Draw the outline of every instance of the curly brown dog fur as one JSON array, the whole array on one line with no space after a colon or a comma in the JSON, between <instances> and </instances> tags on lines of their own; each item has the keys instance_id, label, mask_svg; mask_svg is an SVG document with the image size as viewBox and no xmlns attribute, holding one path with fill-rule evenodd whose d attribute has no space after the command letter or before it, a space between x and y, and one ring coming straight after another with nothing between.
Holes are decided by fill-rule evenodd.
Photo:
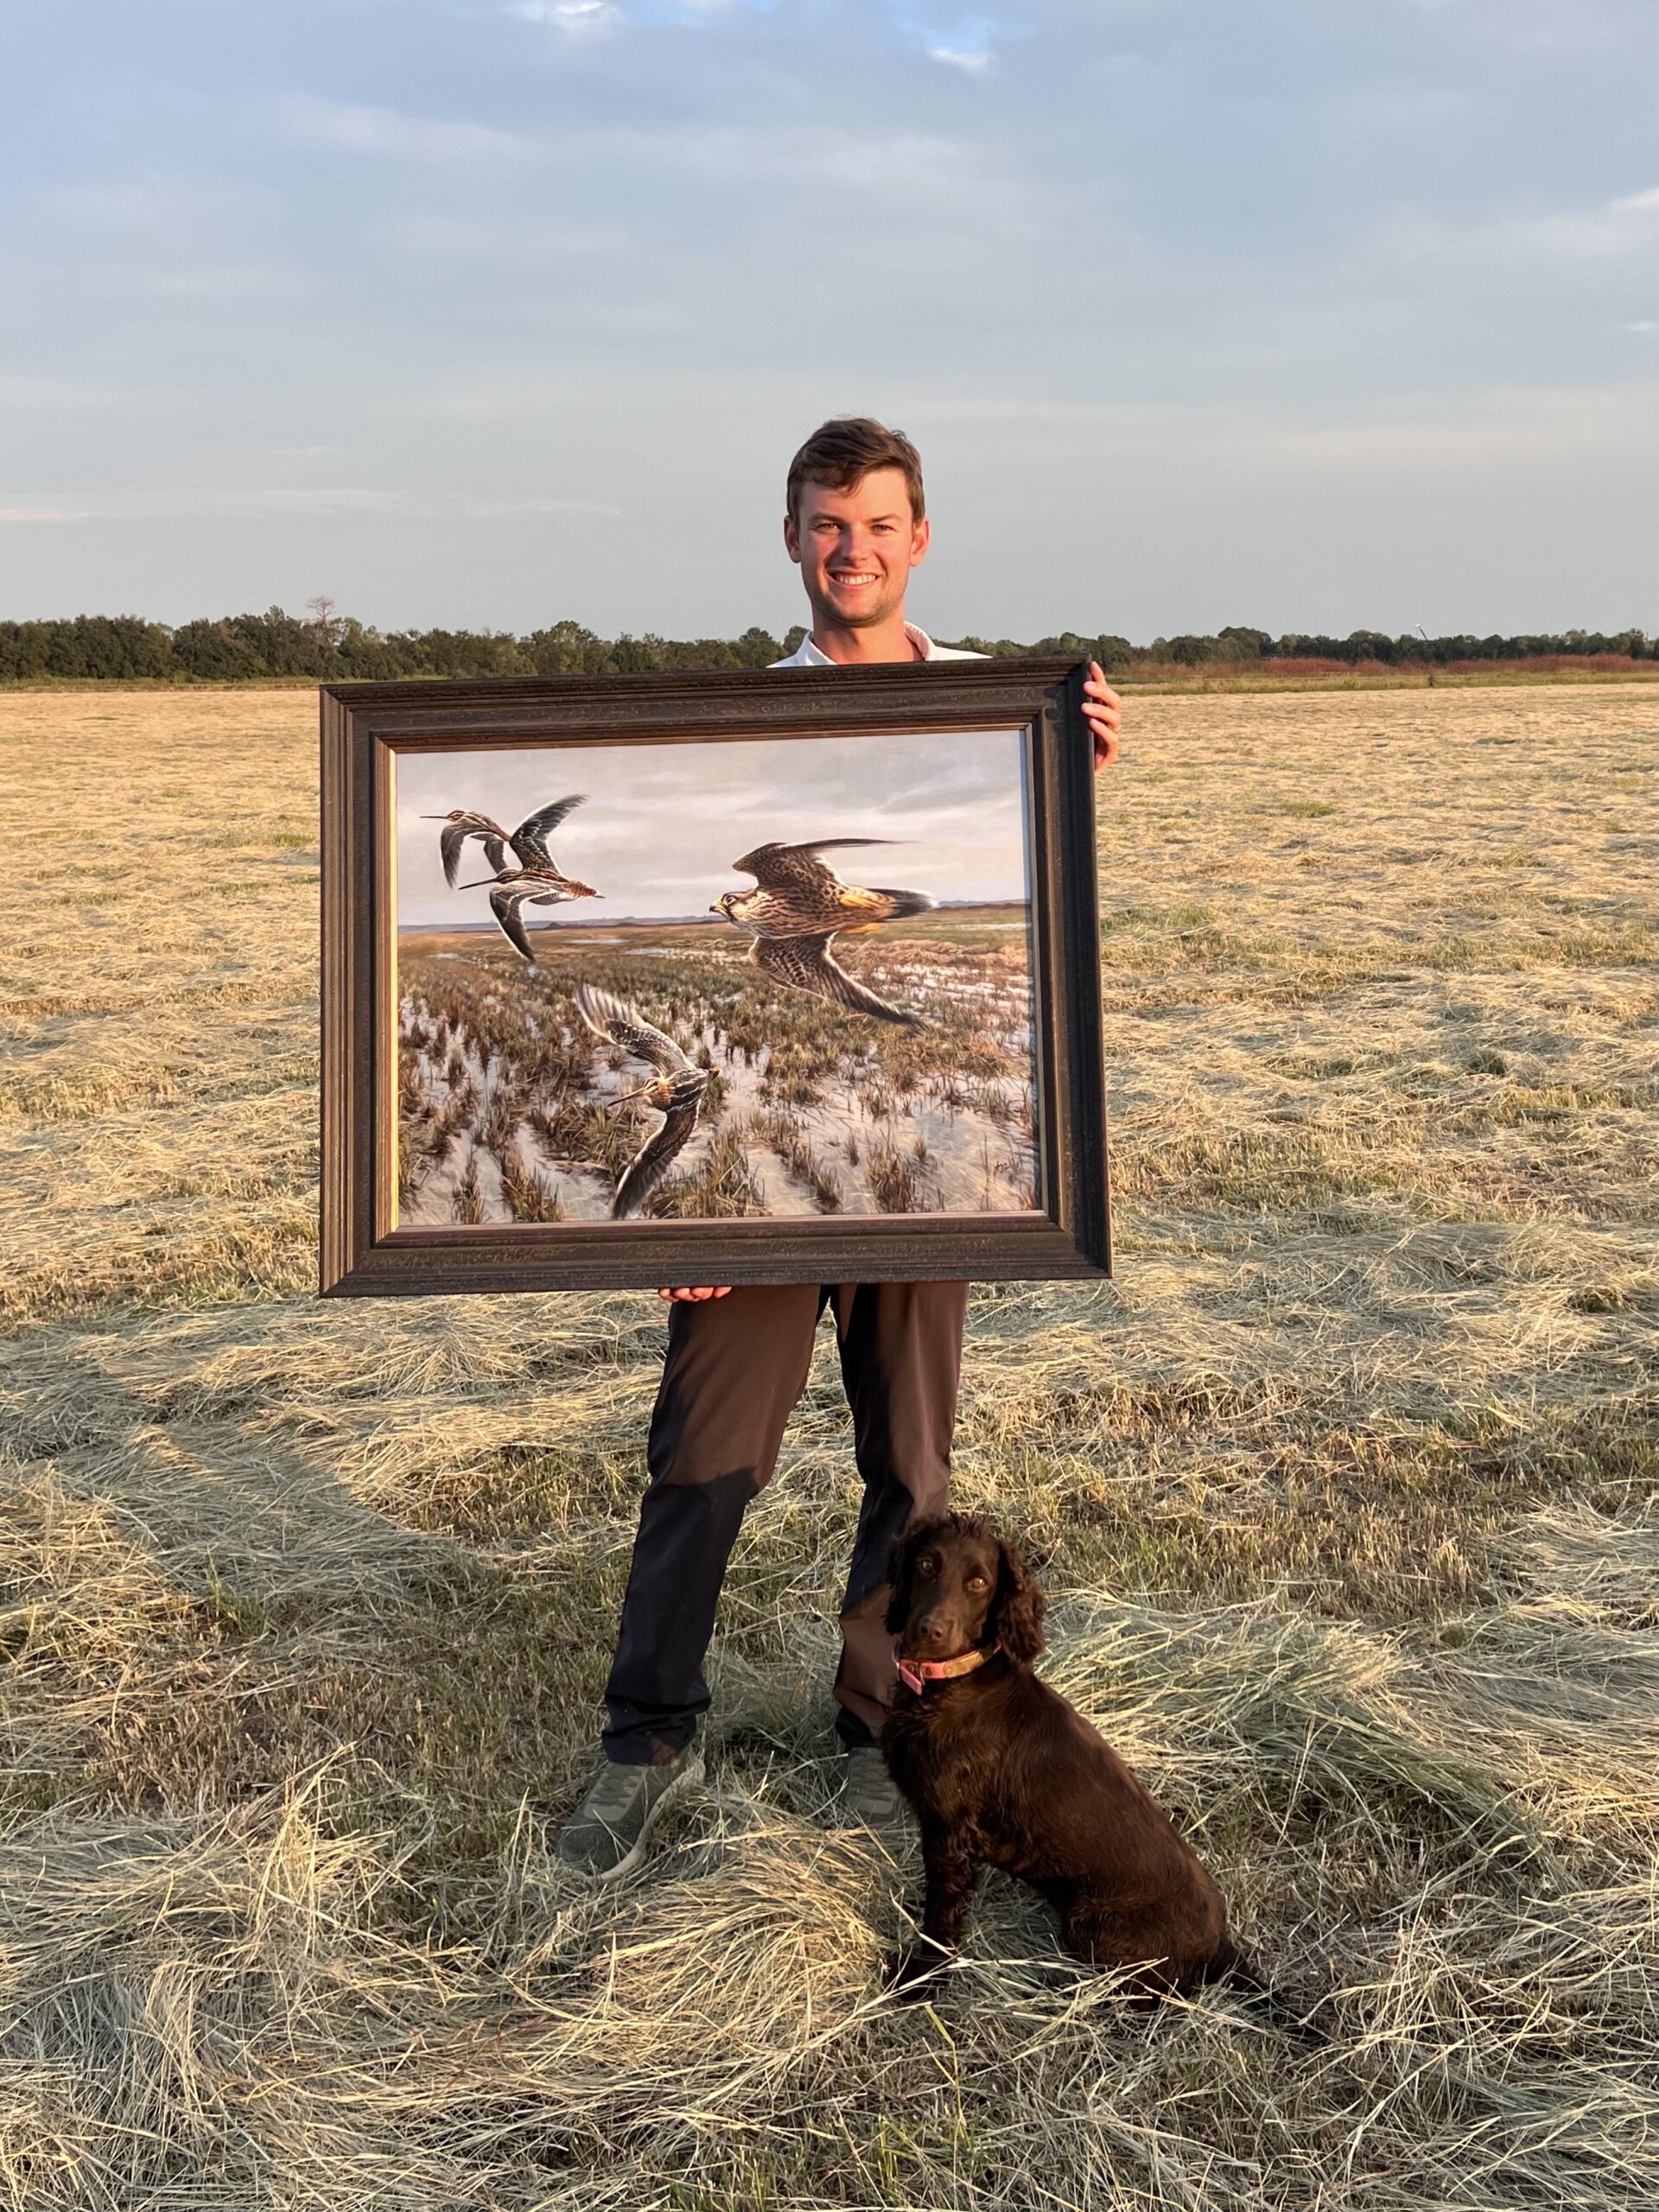
<instances>
[{"instance_id":1,"label":"curly brown dog fur","mask_svg":"<svg viewBox=\"0 0 1659 2212\"><path fill-rule=\"evenodd\" d=\"M981 1866L988 1863L1027 1880L1057 1908L1065 1946L1082 1960L1128 1970L1146 1995L1185 1991L1226 1974L1260 1987L1230 1940L1223 1895L1163 1812L1096 1730L1030 1670L1043 1649L1043 1595L1020 1554L984 1518L951 1516L918 1525L895 1548L887 1624L906 1661L941 1661L978 1649L991 1654L982 1666L955 1679L928 1681L919 1693L900 1683L880 1744L893 1780L919 1815L926 1878L922 1944L897 1963L899 1985L910 1985L957 1944Z\"/></svg>"}]
</instances>

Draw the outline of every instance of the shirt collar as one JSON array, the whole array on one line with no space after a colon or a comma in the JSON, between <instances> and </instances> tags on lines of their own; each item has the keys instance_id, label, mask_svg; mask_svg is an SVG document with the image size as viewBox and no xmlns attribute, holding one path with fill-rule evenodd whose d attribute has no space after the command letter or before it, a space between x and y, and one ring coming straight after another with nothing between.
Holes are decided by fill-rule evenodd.
<instances>
[{"instance_id":1,"label":"shirt collar","mask_svg":"<svg viewBox=\"0 0 1659 2212\"><path fill-rule=\"evenodd\" d=\"M839 665L818 648L809 632L800 647L779 665L829 666ZM906 623L906 636L918 651L923 660L931 660L938 657L937 649L930 636L915 625Z\"/></svg>"}]
</instances>

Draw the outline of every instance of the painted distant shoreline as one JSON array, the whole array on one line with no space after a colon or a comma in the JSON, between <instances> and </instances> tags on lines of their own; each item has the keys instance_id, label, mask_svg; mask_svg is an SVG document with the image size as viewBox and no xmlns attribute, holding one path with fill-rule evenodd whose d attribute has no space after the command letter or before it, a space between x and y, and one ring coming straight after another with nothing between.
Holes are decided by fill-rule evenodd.
<instances>
[{"instance_id":1,"label":"painted distant shoreline","mask_svg":"<svg viewBox=\"0 0 1659 2212\"><path fill-rule=\"evenodd\" d=\"M730 932L731 925L721 914L697 913L655 917L593 915L582 918L533 924L532 933L614 931L624 930L655 931L709 927ZM499 934L493 919L486 921L398 924L399 937L484 935ZM928 913L960 916L973 913L1024 913L1028 904L1025 899L940 900ZM912 918L925 923L926 913Z\"/></svg>"}]
</instances>

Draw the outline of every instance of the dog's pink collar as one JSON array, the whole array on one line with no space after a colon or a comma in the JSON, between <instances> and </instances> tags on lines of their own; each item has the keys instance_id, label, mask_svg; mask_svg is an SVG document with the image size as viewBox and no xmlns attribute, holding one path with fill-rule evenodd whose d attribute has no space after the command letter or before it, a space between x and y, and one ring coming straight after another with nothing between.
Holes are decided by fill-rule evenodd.
<instances>
[{"instance_id":1,"label":"dog's pink collar","mask_svg":"<svg viewBox=\"0 0 1659 2212\"><path fill-rule=\"evenodd\" d=\"M895 1643L894 1660L899 1680L913 1692L920 1695L928 1681L959 1678L978 1669L1000 1649L1000 1644L993 1644L988 1649L976 1649L944 1661L906 1661Z\"/></svg>"}]
</instances>

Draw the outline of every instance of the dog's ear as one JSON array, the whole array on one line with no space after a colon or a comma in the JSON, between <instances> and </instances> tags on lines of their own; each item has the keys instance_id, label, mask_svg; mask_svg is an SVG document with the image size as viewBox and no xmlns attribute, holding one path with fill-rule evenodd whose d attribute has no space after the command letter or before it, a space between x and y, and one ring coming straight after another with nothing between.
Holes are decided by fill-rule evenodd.
<instances>
[{"instance_id":1,"label":"dog's ear","mask_svg":"<svg viewBox=\"0 0 1659 2212\"><path fill-rule=\"evenodd\" d=\"M911 1585L920 1531L916 1529L895 1540L890 1555L887 1578L891 1588L885 1622L887 1631L895 1636L902 1633L908 1618L911 1600Z\"/></svg>"},{"instance_id":2,"label":"dog's ear","mask_svg":"<svg viewBox=\"0 0 1659 2212\"><path fill-rule=\"evenodd\" d=\"M1001 1649L1016 1663L1029 1664L1046 1649L1042 1625L1046 1604L1044 1593L1015 1545L1004 1541L1000 1543L1000 1563L994 1628Z\"/></svg>"}]
</instances>

